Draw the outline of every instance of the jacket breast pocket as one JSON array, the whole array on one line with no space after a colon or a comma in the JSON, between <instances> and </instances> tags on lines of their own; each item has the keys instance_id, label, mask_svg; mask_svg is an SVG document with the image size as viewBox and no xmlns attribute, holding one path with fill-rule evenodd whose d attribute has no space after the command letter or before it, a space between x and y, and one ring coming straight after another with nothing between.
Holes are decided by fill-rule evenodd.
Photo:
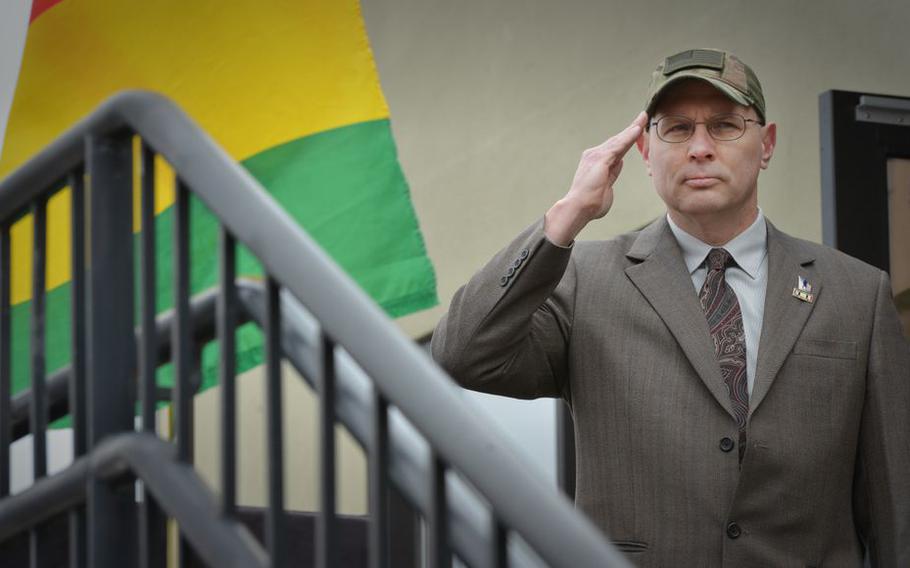
<instances>
[{"instance_id":1,"label":"jacket breast pocket","mask_svg":"<svg viewBox=\"0 0 910 568\"><path fill-rule=\"evenodd\" d=\"M857 347L856 342L808 338L801 338L796 343L794 347L793 354L807 356L837 359L855 360L857 356Z\"/></svg>"},{"instance_id":2,"label":"jacket breast pocket","mask_svg":"<svg viewBox=\"0 0 910 568\"><path fill-rule=\"evenodd\" d=\"M612 543L617 549L626 554L638 554L646 552L650 546L647 543L633 540L611 540Z\"/></svg>"}]
</instances>

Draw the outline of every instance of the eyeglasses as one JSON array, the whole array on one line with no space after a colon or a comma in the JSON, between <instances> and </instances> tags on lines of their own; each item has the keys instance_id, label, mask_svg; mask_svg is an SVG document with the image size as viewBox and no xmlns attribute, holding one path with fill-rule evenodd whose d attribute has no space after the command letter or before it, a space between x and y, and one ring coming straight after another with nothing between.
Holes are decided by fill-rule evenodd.
<instances>
[{"instance_id":1,"label":"eyeglasses","mask_svg":"<svg viewBox=\"0 0 910 568\"><path fill-rule=\"evenodd\" d=\"M656 126L656 132L658 137L666 143L681 143L690 139L693 135L698 124L705 124L708 133L716 141L731 141L741 138L744 134L748 123L754 123L764 125L762 121L746 118L741 115L732 113L718 115L711 117L706 121L698 122L684 116L674 115L663 116L659 120L652 122L650 126Z\"/></svg>"}]
</instances>

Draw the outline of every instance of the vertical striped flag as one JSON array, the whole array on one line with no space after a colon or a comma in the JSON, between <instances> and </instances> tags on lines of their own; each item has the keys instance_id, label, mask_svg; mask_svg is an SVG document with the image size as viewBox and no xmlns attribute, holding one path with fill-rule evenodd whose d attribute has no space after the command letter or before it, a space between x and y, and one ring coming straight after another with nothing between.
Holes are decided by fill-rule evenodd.
<instances>
[{"instance_id":1,"label":"vertical striped flag","mask_svg":"<svg viewBox=\"0 0 910 568\"><path fill-rule=\"evenodd\" d=\"M0 177L6 176L115 92L125 89L151 89L171 98L269 191L390 316L399 316L436 305L435 274L426 252L390 129L388 108L382 93L357 0L230 1L200 0L34 0L27 37L0 161ZM48 203L47 300L47 369L55 370L69 361L70 298L69 193L66 189ZM12 226L13 375L15 392L28 384L28 315L31 290L31 219L27 215ZM171 307L171 206L174 200L173 173L159 160L156 199L158 311ZM217 220L196 200L191 205L192 292L213 286L217 278ZM247 369L261 362L261 336L252 326L243 326L238 336L238 368ZM205 382L211 384L218 354L207 349L202 360ZM262 272L249 254L240 254L238 273L258 276ZM166 368L158 380L170 382Z\"/></svg>"}]
</instances>

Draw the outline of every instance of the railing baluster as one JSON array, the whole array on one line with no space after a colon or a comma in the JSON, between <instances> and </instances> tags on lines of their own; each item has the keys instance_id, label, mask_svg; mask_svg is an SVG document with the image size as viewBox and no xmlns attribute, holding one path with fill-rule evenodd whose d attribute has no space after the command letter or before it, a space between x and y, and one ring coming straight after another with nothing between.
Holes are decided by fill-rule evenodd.
<instances>
[{"instance_id":1,"label":"railing baluster","mask_svg":"<svg viewBox=\"0 0 910 568\"><path fill-rule=\"evenodd\" d=\"M491 540L491 566L498 568L508 568L508 533L506 528L493 511L492 513L490 542Z\"/></svg>"},{"instance_id":2,"label":"railing baluster","mask_svg":"<svg viewBox=\"0 0 910 568\"><path fill-rule=\"evenodd\" d=\"M140 153L141 185L141 261L140 265L141 281L141 330L140 370L142 430L152 432L156 430L155 414L156 406L156 372L157 336L155 323L156 307L155 218L155 196L154 151L142 142Z\"/></svg>"},{"instance_id":3,"label":"railing baluster","mask_svg":"<svg viewBox=\"0 0 910 568\"><path fill-rule=\"evenodd\" d=\"M430 477L430 491L428 529L428 550L429 564L431 568L451 568L451 555L448 536L448 510L445 478L446 472L446 465L441 458L434 452L431 458Z\"/></svg>"},{"instance_id":4,"label":"railing baluster","mask_svg":"<svg viewBox=\"0 0 910 568\"><path fill-rule=\"evenodd\" d=\"M174 373L175 377L172 398L174 409L174 426L178 459L186 463L192 463L192 425L189 420L190 406L192 402L191 377L192 363L191 327L189 305L190 283L190 261L189 192L182 180L178 179L173 207L173 285L175 321L172 331L172 352Z\"/></svg>"},{"instance_id":5,"label":"railing baluster","mask_svg":"<svg viewBox=\"0 0 910 568\"><path fill-rule=\"evenodd\" d=\"M71 206L71 280L70 288L71 328L71 375L68 393L70 414L73 436L73 454L75 460L86 453L87 434L86 423L86 402L85 365L86 349L85 332L86 328L85 307L85 221L84 174L81 168L70 174L68 184L70 188ZM69 548L70 568L84 568L86 564L86 521L85 506L77 505L70 513Z\"/></svg>"},{"instance_id":6,"label":"railing baluster","mask_svg":"<svg viewBox=\"0 0 910 568\"><path fill-rule=\"evenodd\" d=\"M193 439L192 407L194 394L193 379L193 351L189 303L190 285L190 191L178 176L175 191L175 201L172 207L173 219L173 293L175 320L172 330L171 351L173 360L174 378L172 397L177 459L188 464L193 464ZM181 535L178 544L178 566L191 566L193 561L193 554L186 540Z\"/></svg>"},{"instance_id":7,"label":"railing baluster","mask_svg":"<svg viewBox=\"0 0 910 568\"><path fill-rule=\"evenodd\" d=\"M30 430L32 434L33 460L33 478L36 482L47 475L47 414L45 372L45 342L46 302L45 289L47 236L46 231L47 197L43 194L32 204L33 232L31 316L30 321L31 398L30 411ZM35 568L47 565L46 532L45 525L38 524L29 533L31 566Z\"/></svg>"},{"instance_id":8,"label":"railing baluster","mask_svg":"<svg viewBox=\"0 0 910 568\"><path fill-rule=\"evenodd\" d=\"M389 550L390 565L405 568L415 568L421 565L423 547L422 536L422 519L415 508L404 495L403 491L390 482L388 494L389 502Z\"/></svg>"},{"instance_id":9,"label":"railing baluster","mask_svg":"<svg viewBox=\"0 0 910 568\"><path fill-rule=\"evenodd\" d=\"M281 355L280 351L281 331L281 320L279 284L270 277L266 277L266 319L265 323L266 359L266 407L268 462L267 470L268 474L269 504L266 526L266 543L271 558L270 567L280 568L286 565L286 521L284 507L283 468L283 451L281 393Z\"/></svg>"},{"instance_id":10,"label":"railing baluster","mask_svg":"<svg viewBox=\"0 0 910 568\"><path fill-rule=\"evenodd\" d=\"M88 428L90 450L109 435L134 429L135 400L136 352L134 332L134 285L132 195L132 157L131 136L126 131L107 136L87 138L88 157L90 238L87 318L89 334L87 338ZM136 523L135 494L133 490L116 489L94 475L89 481L87 504L89 548L87 564L95 568L119 567L135 553Z\"/></svg>"},{"instance_id":11,"label":"railing baluster","mask_svg":"<svg viewBox=\"0 0 910 568\"><path fill-rule=\"evenodd\" d=\"M155 202L154 151L143 142L140 147L140 171L141 175L140 196L141 205L140 268L141 303L141 331L140 370L139 374L141 407L141 427L143 431L156 433L156 408L157 398L156 365L158 345L155 319L157 308L156 297ZM149 491L145 489L140 507L139 528L139 564L141 568L163 567L166 562L166 516Z\"/></svg>"},{"instance_id":12,"label":"railing baluster","mask_svg":"<svg viewBox=\"0 0 910 568\"><path fill-rule=\"evenodd\" d=\"M235 336L237 303L235 282L236 270L236 245L233 237L223 225L220 232L219 265L220 292L217 302L217 328L220 362L221 406L221 474L222 485L221 500L222 513L226 515L234 515L236 507L236 391L236 352Z\"/></svg>"},{"instance_id":13,"label":"railing baluster","mask_svg":"<svg viewBox=\"0 0 910 568\"><path fill-rule=\"evenodd\" d=\"M10 416L11 406L11 330L10 323L11 302L10 288L11 278L10 271L11 267L10 256L10 226L4 221L0 226L0 498L8 496L10 489L10 458L11 424Z\"/></svg>"},{"instance_id":14,"label":"railing baluster","mask_svg":"<svg viewBox=\"0 0 910 568\"><path fill-rule=\"evenodd\" d=\"M370 510L369 540L370 568L389 568L389 531L388 522L389 518L388 485L389 446L388 429L388 404L385 398L374 384L373 402L372 429L373 440L370 447L369 462L369 488Z\"/></svg>"},{"instance_id":15,"label":"railing baluster","mask_svg":"<svg viewBox=\"0 0 910 568\"><path fill-rule=\"evenodd\" d=\"M318 527L317 568L331 568L336 565L338 556L336 549L336 479L335 424L336 420L335 405L335 376L334 343L323 331L322 336L321 379L319 383L321 387L320 400L320 449L321 453L320 470L321 510Z\"/></svg>"},{"instance_id":16,"label":"railing baluster","mask_svg":"<svg viewBox=\"0 0 910 568\"><path fill-rule=\"evenodd\" d=\"M556 420L557 458L556 468L558 485L572 502L575 497L575 445L574 424L571 410L567 404L560 401L557 405Z\"/></svg>"},{"instance_id":17,"label":"railing baluster","mask_svg":"<svg viewBox=\"0 0 910 568\"><path fill-rule=\"evenodd\" d=\"M33 476L35 480L47 475L47 445L46 436L47 422L45 372L45 285L46 263L46 198L42 196L38 198L32 207L33 227L32 285L30 332L31 388L30 429L33 441Z\"/></svg>"},{"instance_id":18,"label":"railing baluster","mask_svg":"<svg viewBox=\"0 0 910 568\"><path fill-rule=\"evenodd\" d=\"M86 405L85 376L86 365L85 254L85 209L84 172L80 169L69 176L69 184L71 191L71 340L71 378L69 386L69 409L74 436L73 441L74 458L84 455L87 449Z\"/></svg>"},{"instance_id":19,"label":"railing baluster","mask_svg":"<svg viewBox=\"0 0 910 568\"><path fill-rule=\"evenodd\" d=\"M148 489L144 488L139 516L139 530L138 565L142 568L165 568L167 560L167 518L161 507Z\"/></svg>"}]
</instances>

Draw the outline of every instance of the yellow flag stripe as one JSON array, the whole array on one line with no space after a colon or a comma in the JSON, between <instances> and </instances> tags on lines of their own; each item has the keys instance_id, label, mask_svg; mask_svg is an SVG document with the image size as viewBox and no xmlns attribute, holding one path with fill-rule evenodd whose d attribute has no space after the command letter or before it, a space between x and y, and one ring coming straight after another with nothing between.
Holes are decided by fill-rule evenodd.
<instances>
[{"instance_id":1,"label":"yellow flag stripe","mask_svg":"<svg viewBox=\"0 0 910 568\"><path fill-rule=\"evenodd\" d=\"M238 162L261 151L304 136L342 126L388 117L388 109L381 91L357 1L306 0L293 2L258 2L254 0L234 0L230 2L159 0L152 2L124 2L120 0L67 0L51 7L30 25L0 164L0 178L16 168L112 94L123 89L144 88L160 92L173 99ZM47 288L51 289L69 280L69 191L49 201ZM19 303L30 299L31 264L32 223L28 216L11 227L12 303ZM162 210L171 204L174 194L164 165L160 164L156 209Z\"/></svg>"}]
</instances>

